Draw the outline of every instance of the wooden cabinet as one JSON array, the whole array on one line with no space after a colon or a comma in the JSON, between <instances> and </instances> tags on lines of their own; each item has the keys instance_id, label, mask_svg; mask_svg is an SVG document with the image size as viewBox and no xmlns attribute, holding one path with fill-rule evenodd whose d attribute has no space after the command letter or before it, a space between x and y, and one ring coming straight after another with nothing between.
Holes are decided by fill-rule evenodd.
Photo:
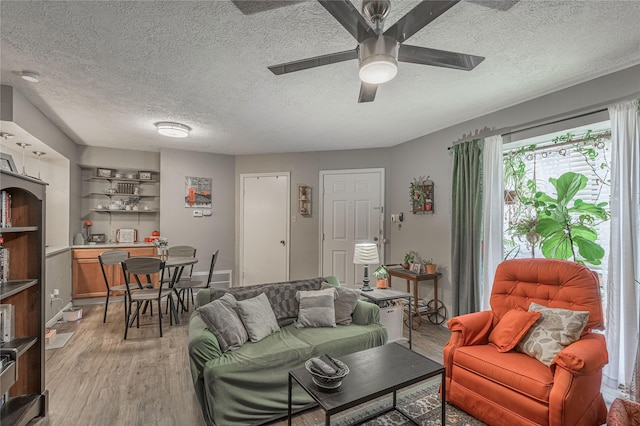
<instances>
[{"instance_id":1,"label":"wooden cabinet","mask_svg":"<svg viewBox=\"0 0 640 426\"><path fill-rule=\"evenodd\" d=\"M74 248L72 251L72 299L99 297L106 297L106 288L100 265L98 258L99 254L104 251L117 248L128 251L132 257L137 256L156 256L156 249L154 246L136 247L110 247ZM110 265L105 268L109 282L113 285L117 285L124 284L124 279L121 268L117 265Z\"/></svg>"},{"instance_id":2,"label":"wooden cabinet","mask_svg":"<svg viewBox=\"0 0 640 426\"><path fill-rule=\"evenodd\" d=\"M0 423L4 426L28 423L34 417L47 415L48 393L45 388L45 361L44 350L45 318L45 256L44 252L45 218L45 184L39 180L4 171L1 174L1 189L11 196L11 210L12 222L11 227L0 228L4 248L9 249L9 264L10 274L7 281L0 286L0 303L12 305L14 320L14 337L11 341L0 343L0 354L9 355L11 360L3 368L0 383L2 396L8 391L8 397L4 402L0 411Z\"/></svg>"}]
</instances>

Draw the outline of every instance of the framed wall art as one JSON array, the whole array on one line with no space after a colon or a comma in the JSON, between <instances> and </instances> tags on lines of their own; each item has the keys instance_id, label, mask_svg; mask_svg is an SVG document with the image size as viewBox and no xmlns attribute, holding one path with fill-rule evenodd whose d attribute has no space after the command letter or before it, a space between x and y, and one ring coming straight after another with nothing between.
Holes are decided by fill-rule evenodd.
<instances>
[{"instance_id":1,"label":"framed wall art","mask_svg":"<svg viewBox=\"0 0 640 426\"><path fill-rule=\"evenodd\" d=\"M114 176L114 171L113 169L103 168L97 168L96 171L96 175L97 177L110 178Z\"/></svg>"},{"instance_id":2,"label":"framed wall art","mask_svg":"<svg viewBox=\"0 0 640 426\"><path fill-rule=\"evenodd\" d=\"M141 180L149 180L149 181L153 179L152 174L152 172L148 171L139 171L138 174L138 179Z\"/></svg>"},{"instance_id":3,"label":"framed wall art","mask_svg":"<svg viewBox=\"0 0 640 426\"><path fill-rule=\"evenodd\" d=\"M185 208L212 208L212 178L185 176Z\"/></svg>"},{"instance_id":4,"label":"framed wall art","mask_svg":"<svg viewBox=\"0 0 640 426\"><path fill-rule=\"evenodd\" d=\"M3 170L17 173L17 169L11 155L6 153L0 153L1 157L0 162L0 168Z\"/></svg>"}]
</instances>

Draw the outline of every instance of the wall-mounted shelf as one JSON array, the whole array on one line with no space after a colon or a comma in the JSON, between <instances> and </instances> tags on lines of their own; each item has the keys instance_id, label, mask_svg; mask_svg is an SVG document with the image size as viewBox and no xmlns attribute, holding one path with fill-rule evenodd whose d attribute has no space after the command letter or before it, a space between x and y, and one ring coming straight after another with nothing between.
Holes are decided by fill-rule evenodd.
<instances>
[{"instance_id":1,"label":"wall-mounted shelf","mask_svg":"<svg viewBox=\"0 0 640 426\"><path fill-rule=\"evenodd\" d=\"M311 187L307 185L298 185L298 211L300 215L307 216L311 216L311 205L312 207L311 198Z\"/></svg>"},{"instance_id":2,"label":"wall-mounted shelf","mask_svg":"<svg viewBox=\"0 0 640 426\"><path fill-rule=\"evenodd\" d=\"M435 209L434 202L434 182L428 179L417 182L413 182L410 186L411 202L411 212L414 214L418 213L433 214Z\"/></svg>"}]
</instances>

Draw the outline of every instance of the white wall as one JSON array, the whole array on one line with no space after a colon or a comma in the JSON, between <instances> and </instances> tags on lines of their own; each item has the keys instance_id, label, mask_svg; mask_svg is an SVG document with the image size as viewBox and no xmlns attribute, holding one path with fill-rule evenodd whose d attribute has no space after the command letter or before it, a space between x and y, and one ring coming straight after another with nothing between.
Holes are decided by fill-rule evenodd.
<instances>
[{"instance_id":1,"label":"white wall","mask_svg":"<svg viewBox=\"0 0 640 426\"><path fill-rule=\"evenodd\" d=\"M196 248L199 262L194 268L194 272L208 272L212 253L219 248L219 253L215 270L232 270L234 263L235 186L234 181L235 160L232 156L176 150L161 150L160 157L161 197L160 202L160 234L169 239L169 246L188 245ZM212 178L212 217L193 217L193 208L185 208L185 176L206 177Z\"/></svg>"},{"instance_id":2,"label":"white wall","mask_svg":"<svg viewBox=\"0 0 640 426\"><path fill-rule=\"evenodd\" d=\"M296 223L290 222L290 279L301 279L319 276L319 171L324 170L374 168L384 168L387 182L389 181L388 175L392 173L389 149L368 149L366 150L353 150L264 155L248 155L236 157L236 174L235 178L236 194L235 208L239 213L239 175L248 173L291 172L291 208L290 215L296 215ZM297 211L297 184L306 184L312 187L312 214L308 216L300 216ZM239 221L236 219L236 240L235 255L236 261L235 270L238 271L239 247ZM386 184L387 200L389 188ZM388 223L388 212L386 215Z\"/></svg>"}]
</instances>

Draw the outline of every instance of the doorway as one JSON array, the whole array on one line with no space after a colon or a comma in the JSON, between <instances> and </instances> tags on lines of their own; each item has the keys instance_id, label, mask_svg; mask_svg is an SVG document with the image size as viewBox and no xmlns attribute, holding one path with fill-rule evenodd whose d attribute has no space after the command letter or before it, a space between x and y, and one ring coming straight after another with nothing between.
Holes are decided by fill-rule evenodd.
<instances>
[{"instance_id":1,"label":"doorway","mask_svg":"<svg viewBox=\"0 0 640 426\"><path fill-rule=\"evenodd\" d=\"M289 281L289 226L290 196L290 172L280 173L248 174L240 175L240 257L240 285L244 286L262 283Z\"/></svg>"},{"instance_id":2,"label":"doorway","mask_svg":"<svg viewBox=\"0 0 640 426\"><path fill-rule=\"evenodd\" d=\"M384 169L371 169L320 171L320 183L321 187L320 206L321 215L320 220L320 266L321 276L335 275L343 285L357 285L362 282L363 265L353 265L354 244L360 242L375 242L378 246L380 261L384 262Z\"/></svg>"}]
</instances>

